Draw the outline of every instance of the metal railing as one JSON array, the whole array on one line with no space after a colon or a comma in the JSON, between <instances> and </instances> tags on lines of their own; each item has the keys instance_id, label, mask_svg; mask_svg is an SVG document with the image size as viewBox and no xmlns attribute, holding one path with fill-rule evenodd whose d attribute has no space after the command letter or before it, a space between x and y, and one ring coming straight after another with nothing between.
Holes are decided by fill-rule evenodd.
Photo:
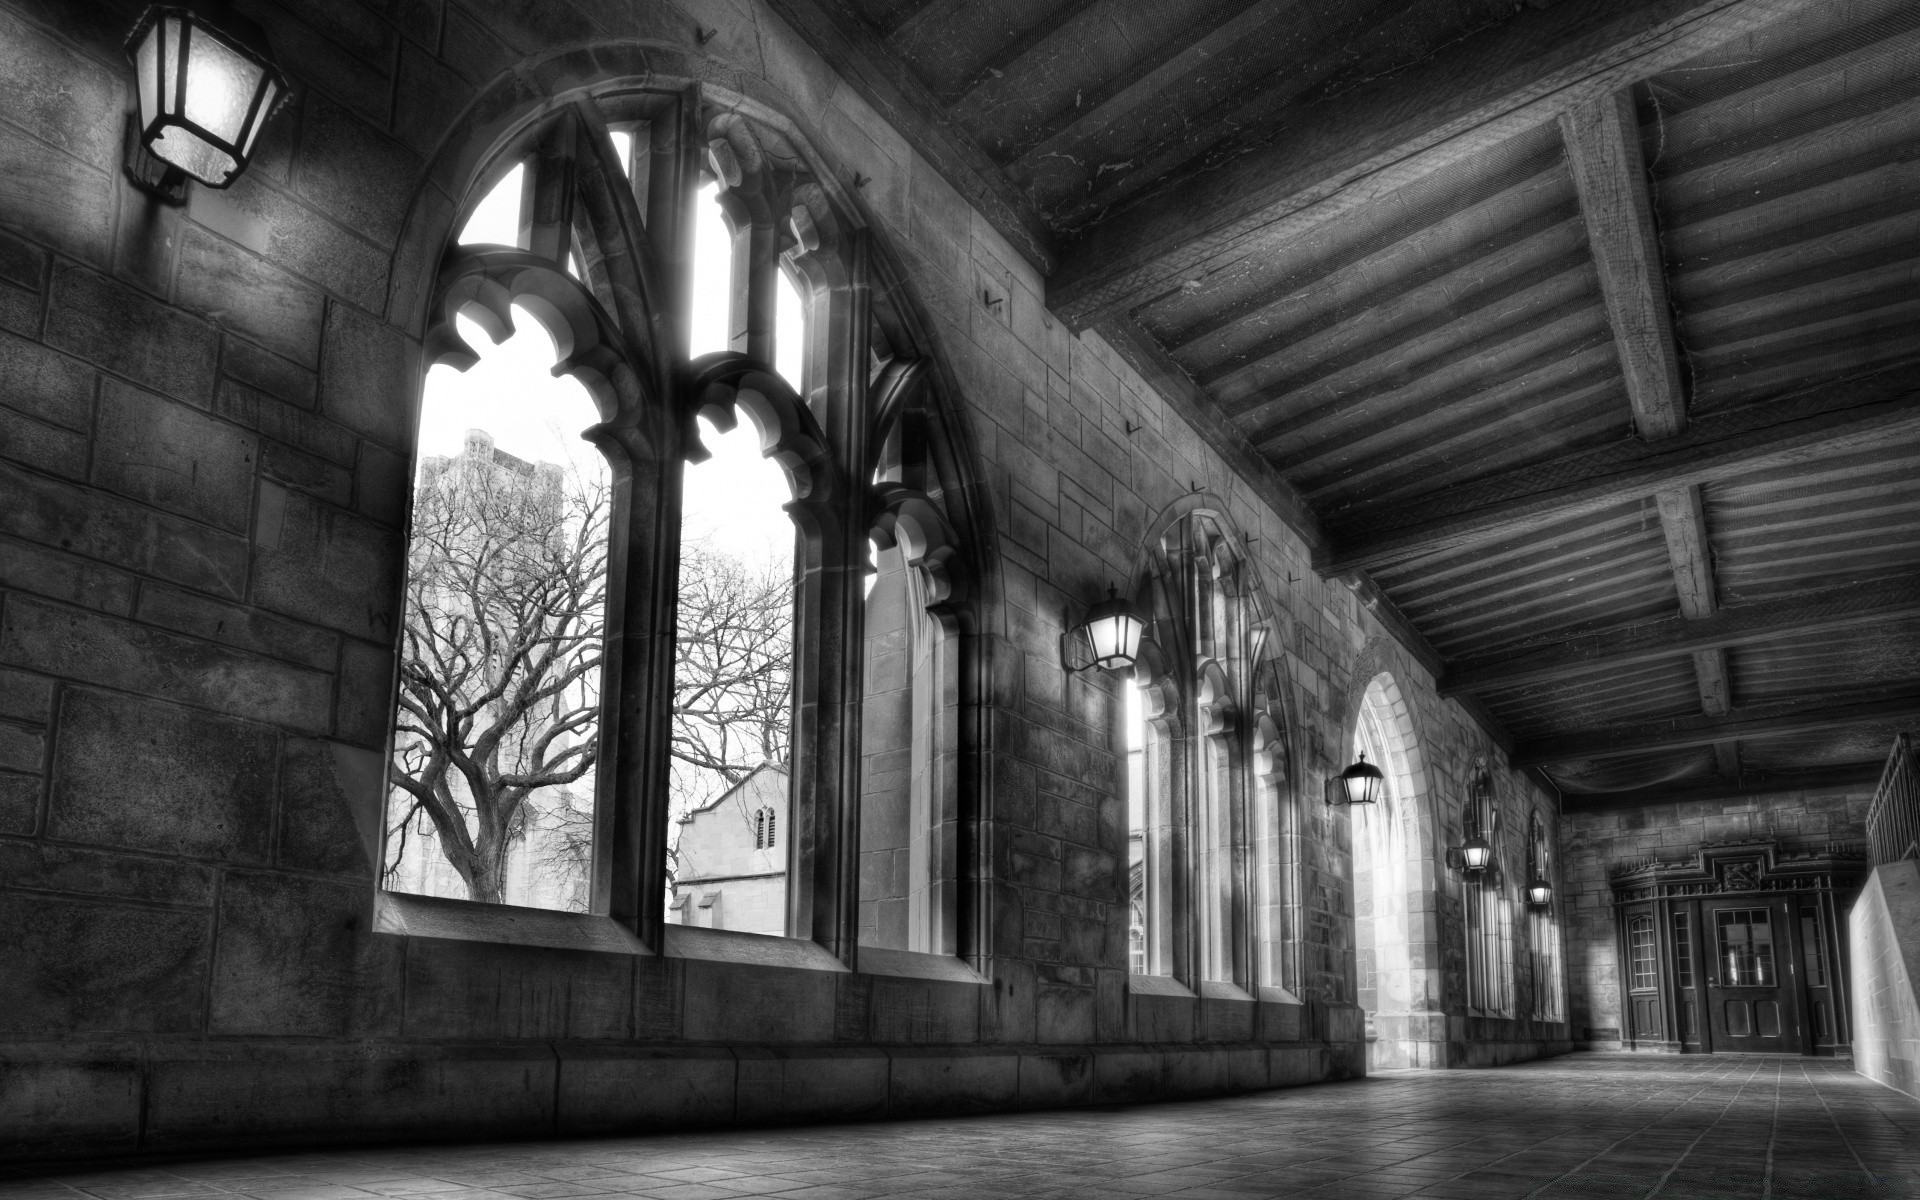
<instances>
[{"instance_id":1,"label":"metal railing","mask_svg":"<svg viewBox=\"0 0 1920 1200\"><path fill-rule=\"evenodd\" d=\"M1909 858L1920 858L1920 759L1916 759L1913 733L1898 734L1869 809L1866 824L1874 865L1883 865Z\"/></svg>"}]
</instances>

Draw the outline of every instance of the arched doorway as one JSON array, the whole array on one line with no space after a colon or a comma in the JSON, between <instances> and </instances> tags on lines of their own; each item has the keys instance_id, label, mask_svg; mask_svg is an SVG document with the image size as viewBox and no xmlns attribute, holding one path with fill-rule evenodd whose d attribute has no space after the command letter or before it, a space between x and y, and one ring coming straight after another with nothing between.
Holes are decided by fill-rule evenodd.
<instances>
[{"instance_id":1,"label":"arched doorway","mask_svg":"<svg viewBox=\"0 0 1920 1200\"><path fill-rule=\"evenodd\" d=\"M1438 943L1432 869L1432 840L1425 766L1405 700L1391 674L1382 671L1368 682L1355 717L1352 752L1379 766L1386 778L1379 803L1351 808L1351 824L1358 1001L1366 1014L1369 1069L1445 1066L1447 1033L1437 962Z\"/></svg>"}]
</instances>

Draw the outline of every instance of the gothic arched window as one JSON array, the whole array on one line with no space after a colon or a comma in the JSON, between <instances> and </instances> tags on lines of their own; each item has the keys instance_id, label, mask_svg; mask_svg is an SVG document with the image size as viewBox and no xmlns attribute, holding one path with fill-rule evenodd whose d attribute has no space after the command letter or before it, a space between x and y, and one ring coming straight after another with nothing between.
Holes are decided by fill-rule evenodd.
<instances>
[{"instance_id":1,"label":"gothic arched window","mask_svg":"<svg viewBox=\"0 0 1920 1200\"><path fill-rule=\"evenodd\" d=\"M1260 592L1238 536L1215 512L1194 508L1169 519L1150 544L1140 599L1149 616L1148 645L1122 698L1127 747L1130 905L1129 966L1134 974L1170 976L1197 992L1216 984L1252 992L1261 986L1294 987L1299 905L1293 890L1294 791L1289 782L1281 666L1274 652L1274 617Z\"/></svg>"},{"instance_id":2,"label":"gothic arched window","mask_svg":"<svg viewBox=\"0 0 1920 1200\"><path fill-rule=\"evenodd\" d=\"M967 617L961 531L979 527L967 509L970 474L912 319L850 196L774 116L744 117L739 99L704 87L639 84L552 98L501 139L470 180L426 302L424 346L431 379L491 376L495 358L478 344L529 345L578 411L522 387L493 423L422 416L422 470L462 485L416 489L408 617L389 791L386 888L605 913L659 949L667 900L686 864L674 845L699 812L754 812L756 850L773 848L783 805L793 834L761 875L777 879L777 899L728 897L727 918L754 910L753 927L810 939L851 961L861 896L856 857L862 810L864 567L876 542L916 574L914 604L944 631L928 639L927 768L939 781L921 831L934 871L923 880L920 948L956 954L963 751L954 726ZM712 562L714 528L751 527L771 549L750 571ZM518 522L466 571L447 565L486 521ZM483 430L441 458L469 465L430 468L430 433L442 427ZM551 457L507 445L508 418L554 433ZM727 460L739 438L749 451L703 494L696 463ZM435 504L455 508L455 534L434 534ZM564 885L512 890L544 869ZM702 585L713 607L702 615L686 599ZM579 587L554 561L579 559Z\"/></svg>"}]
</instances>

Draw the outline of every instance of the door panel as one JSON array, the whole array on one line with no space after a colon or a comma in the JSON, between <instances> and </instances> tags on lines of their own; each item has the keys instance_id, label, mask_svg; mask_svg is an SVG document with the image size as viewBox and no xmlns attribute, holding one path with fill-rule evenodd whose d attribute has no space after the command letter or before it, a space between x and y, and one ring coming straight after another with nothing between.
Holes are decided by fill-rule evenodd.
<instances>
[{"instance_id":1,"label":"door panel","mask_svg":"<svg viewBox=\"0 0 1920 1200\"><path fill-rule=\"evenodd\" d=\"M1756 896L1752 899L1712 902L1703 906L1702 934L1712 955L1707 972L1708 1013L1717 1050L1753 1052L1799 1053L1802 1048L1789 990L1792 981L1785 977L1791 962L1787 903Z\"/></svg>"}]
</instances>

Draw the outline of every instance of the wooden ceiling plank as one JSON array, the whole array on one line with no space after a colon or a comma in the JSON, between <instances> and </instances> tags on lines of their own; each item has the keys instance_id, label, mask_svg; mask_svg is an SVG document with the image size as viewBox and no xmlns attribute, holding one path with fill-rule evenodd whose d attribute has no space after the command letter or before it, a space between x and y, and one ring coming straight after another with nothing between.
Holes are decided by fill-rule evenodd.
<instances>
[{"instance_id":1,"label":"wooden ceiling plank","mask_svg":"<svg viewBox=\"0 0 1920 1200\"><path fill-rule=\"evenodd\" d=\"M1650 805L1756 797L1773 793L1800 792L1846 788L1871 788L1879 781L1885 763L1877 761L1812 769L1790 773L1754 774L1697 782L1684 781L1618 793L1562 793L1563 810L1570 813L1642 807Z\"/></svg>"},{"instance_id":2,"label":"wooden ceiling plank","mask_svg":"<svg viewBox=\"0 0 1920 1200\"><path fill-rule=\"evenodd\" d=\"M1684 434L1653 445L1634 439L1497 475L1430 496L1419 506L1404 505L1332 526L1333 550L1315 565L1325 574L1335 575L1521 534L1668 487L1702 483L1865 449L1920 430L1920 395L1904 387L1895 398L1858 403L1863 396L1886 397L1890 378L1904 384L1908 372L1887 372L1696 418Z\"/></svg>"},{"instance_id":3,"label":"wooden ceiling plank","mask_svg":"<svg viewBox=\"0 0 1920 1200\"><path fill-rule=\"evenodd\" d=\"M961 91L941 98L949 110L964 120L964 113L991 84L1012 72L1017 62L1076 18L1105 0L1065 0L1021 32L1012 40L995 50Z\"/></svg>"},{"instance_id":4,"label":"wooden ceiling plank","mask_svg":"<svg viewBox=\"0 0 1920 1200\"><path fill-rule=\"evenodd\" d=\"M1811 9L1816 0L1698 0L1692 3L1638 4L1597 30L1587 5L1559 5L1433 56L1354 101L1325 106L1326 120L1258 131L1264 142L1244 154L1220 156L1196 179L1181 179L1098 224L1071 247L1049 287L1049 307L1076 329L1109 312L1127 309L1242 258L1262 242L1297 239L1322 222L1371 203L1467 157L1557 118L1560 112L1619 90L1783 17Z\"/></svg>"},{"instance_id":5,"label":"wooden ceiling plank","mask_svg":"<svg viewBox=\"0 0 1920 1200\"><path fill-rule=\"evenodd\" d=\"M1852 727L1897 724L1920 717L1920 693L1909 684L1899 689L1872 692L1862 699L1857 691L1838 704L1829 697L1805 697L1748 706L1721 716L1702 715L1642 722L1524 741L1515 746L1511 763L1518 768L1569 762L1588 762L1660 751L1712 745L1723 740L1780 736Z\"/></svg>"},{"instance_id":6,"label":"wooden ceiling plank","mask_svg":"<svg viewBox=\"0 0 1920 1200\"><path fill-rule=\"evenodd\" d=\"M1609 627L1522 652L1457 661L1438 683L1442 694L1497 691L1597 672L1704 650L1724 650L1798 635L1852 630L1920 614L1920 572L1908 572L1865 583L1836 584L1769 601L1727 606L1698 621L1681 617Z\"/></svg>"},{"instance_id":7,"label":"wooden ceiling plank","mask_svg":"<svg viewBox=\"0 0 1920 1200\"><path fill-rule=\"evenodd\" d=\"M1715 648L1708 650L1695 651L1692 656L1702 710L1706 715L1725 716L1732 711L1730 682L1725 648Z\"/></svg>"},{"instance_id":8,"label":"wooden ceiling plank","mask_svg":"<svg viewBox=\"0 0 1920 1200\"><path fill-rule=\"evenodd\" d=\"M1660 245L1631 91L1624 89L1560 113L1560 123L1611 328L1615 336L1638 434L1649 441L1675 436L1685 427L1686 415Z\"/></svg>"}]
</instances>

